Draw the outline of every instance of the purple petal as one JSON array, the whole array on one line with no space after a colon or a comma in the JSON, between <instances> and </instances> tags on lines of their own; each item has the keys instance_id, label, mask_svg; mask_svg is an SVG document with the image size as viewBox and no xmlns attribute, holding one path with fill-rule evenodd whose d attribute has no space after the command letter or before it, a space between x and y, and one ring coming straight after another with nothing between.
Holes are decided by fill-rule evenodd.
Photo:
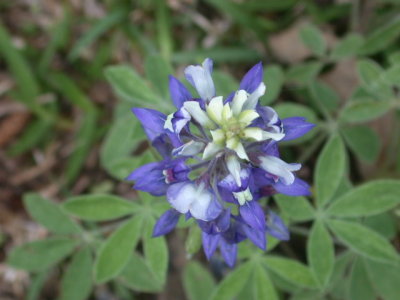
<instances>
[{"instance_id":1,"label":"purple petal","mask_svg":"<svg viewBox=\"0 0 400 300\"><path fill-rule=\"evenodd\" d=\"M274 185L275 190L280 193L291 196L307 196L311 195L310 188L310 187L307 182L304 181L296 177L295 178L294 182L290 185L286 185L280 181L276 182Z\"/></svg>"},{"instance_id":2,"label":"purple petal","mask_svg":"<svg viewBox=\"0 0 400 300\"><path fill-rule=\"evenodd\" d=\"M163 162L153 162L140 167L133 171L125 180L130 180L135 181L134 189L147 192L155 196L160 196L165 194L168 187L168 185L165 181L165 177L162 171Z\"/></svg>"},{"instance_id":3,"label":"purple petal","mask_svg":"<svg viewBox=\"0 0 400 300\"><path fill-rule=\"evenodd\" d=\"M277 142L273 141L270 141L262 146L262 150L265 154L278 157L280 156Z\"/></svg>"},{"instance_id":4,"label":"purple petal","mask_svg":"<svg viewBox=\"0 0 400 300\"><path fill-rule=\"evenodd\" d=\"M192 97L190 93L186 87L176 78L170 74L169 79L169 87L170 95L172 99L174 104L178 109L182 107L183 103L184 102L189 100L193 98Z\"/></svg>"},{"instance_id":5,"label":"purple petal","mask_svg":"<svg viewBox=\"0 0 400 300\"><path fill-rule=\"evenodd\" d=\"M232 192L237 192L245 190L249 186L250 176L251 173L249 169L241 169L240 172L241 186L239 187L236 182L233 176L230 174L221 181L218 184L218 186L223 188Z\"/></svg>"},{"instance_id":6,"label":"purple petal","mask_svg":"<svg viewBox=\"0 0 400 300\"><path fill-rule=\"evenodd\" d=\"M237 255L237 244L234 244L228 243L224 240L222 239L220 243L220 247L221 253L227 265L232 268L235 264Z\"/></svg>"},{"instance_id":7,"label":"purple petal","mask_svg":"<svg viewBox=\"0 0 400 300\"><path fill-rule=\"evenodd\" d=\"M154 140L160 135L165 132L164 126L166 118L164 114L158 111L152 109L142 108L133 108L132 111L141 123L144 130L150 141Z\"/></svg>"},{"instance_id":8,"label":"purple petal","mask_svg":"<svg viewBox=\"0 0 400 300\"><path fill-rule=\"evenodd\" d=\"M215 95L215 89L213 81L211 75L213 67L213 62L210 58L206 58L201 66L197 65L192 65L187 67L184 72L186 78L197 91L201 99L208 101L212 99Z\"/></svg>"},{"instance_id":9,"label":"purple petal","mask_svg":"<svg viewBox=\"0 0 400 300\"><path fill-rule=\"evenodd\" d=\"M154 227L153 232L153 237L157 237L163 235L164 235L170 232L175 228L177 223L178 223L180 215L176 210L172 209L166 211L158 220Z\"/></svg>"},{"instance_id":10,"label":"purple petal","mask_svg":"<svg viewBox=\"0 0 400 300\"><path fill-rule=\"evenodd\" d=\"M290 235L288 230L283 221L278 215L271 211L269 211L267 215L267 220L266 229L267 233L276 238L280 240L288 240L290 239Z\"/></svg>"},{"instance_id":11,"label":"purple petal","mask_svg":"<svg viewBox=\"0 0 400 300\"><path fill-rule=\"evenodd\" d=\"M219 233L227 231L230 225L230 209L225 209L215 220L206 222L207 221L198 220L198 223L203 232L207 233L208 234L219 234Z\"/></svg>"},{"instance_id":12,"label":"purple petal","mask_svg":"<svg viewBox=\"0 0 400 300\"><path fill-rule=\"evenodd\" d=\"M262 62L259 62L259 63L253 66L244 76L240 84L240 88L241 90L245 90L249 93L253 93L262 81L263 79L263 71Z\"/></svg>"},{"instance_id":13,"label":"purple petal","mask_svg":"<svg viewBox=\"0 0 400 300\"><path fill-rule=\"evenodd\" d=\"M282 120L285 136L282 140L283 141L293 140L302 136L309 132L311 129L315 127L315 124L310 123L306 122L305 118L299 117L291 117Z\"/></svg>"},{"instance_id":14,"label":"purple petal","mask_svg":"<svg viewBox=\"0 0 400 300\"><path fill-rule=\"evenodd\" d=\"M243 219L247 224L255 229L262 230L266 229L265 228L265 216L262 208L259 204L259 203L253 200L254 201L248 201L243 205L239 207L240 214Z\"/></svg>"},{"instance_id":15,"label":"purple petal","mask_svg":"<svg viewBox=\"0 0 400 300\"><path fill-rule=\"evenodd\" d=\"M265 251L266 249L266 235L265 230L258 230L254 229L249 226L243 223L242 228L246 235L256 246Z\"/></svg>"},{"instance_id":16,"label":"purple petal","mask_svg":"<svg viewBox=\"0 0 400 300\"><path fill-rule=\"evenodd\" d=\"M220 239L220 235L218 234L214 235L203 232L202 235L202 242L204 251L206 256L209 261L210 259L214 253L218 245L218 243Z\"/></svg>"}]
</instances>

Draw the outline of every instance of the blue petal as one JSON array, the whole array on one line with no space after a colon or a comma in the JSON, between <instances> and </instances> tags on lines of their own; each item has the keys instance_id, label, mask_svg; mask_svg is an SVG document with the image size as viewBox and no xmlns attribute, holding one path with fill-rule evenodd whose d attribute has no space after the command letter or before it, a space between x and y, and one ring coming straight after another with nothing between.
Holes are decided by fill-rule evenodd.
<instances>
[{"instance_id":1,"label":"blue petal","mask_svg":"<svg viewBox=\"0 0 400 300\"><path fill-rule=\"evenodd\" d=\"M202 234L202 239L203 249L208 260L210 260L210 259L214 253L218 245L218 243L220 239L220 235L218 234L214 235L212 234L208 234L204 232Z\"/></svg>"},{"instance_id":2,"label":"blue petal","mask_svg":"<svg viewBox=\"0 0 400 300\"><path fill-rule=\"evenodd\" d=\"M189 100L193 98L192 97L190 93L186 87L176 78L170 74L169 79L169 87L170 95L172 99L174 104L178 109L182 107L183 103L184 102Z\"/></svg>"},{"instance_id":3,"label":"blue petal","mask_svg":"<svg viewBox=\"0 0 400 300\"><path fill-rule=\"evenodd\" d=\"M175 210L173 209L169 209L171 210L166 211L158 220L154 227L153 232L153 237L157 237L168 233L174 229L179 220L180 214Z\"/></svg>"},{"instance_id":4,"label":"blue petal","mask_svg":"<svg viewBox=\"0 0 400 300\"><path fill-rule=\"evenodd\" d=\"M285 136L282 140L283 141L293 140L302 136L309 132L311 129L315 127L315 124L310 123L305 120L305 118L299 117L290 117L292 118L287 118L282 120Z\"/></svg>"},{"instance_id":5,"label":"blue petal","mask_svg":"<svg viewBox=\"0 0 400 300\"><path fill-rule=\"evenodd\" d=\"M262 230L266 229L265 228L265 216L262 208L259 204L259 203L253 200L254 201L249 201L247 202L239 208L240 214L243 219L247 224L255 229Z\"/></svg>"},{"instance_id":6,"label":"blue petal","mask_svg":"<svg viewBox=\"0 0 400 300\"><path fill-rule=\"evenodd\" d=\"M287 195L292 196L307 196L311 195L310 188L310 187L307 182L304 181L296 177L294 181L291 185L286 185L279 181L274 184L274 187L277 192Z\"/></svg>"},{"instance_id":7,"label":"blue petal","mask_svg":"<svg viewBox=\"0 0 400 300\"><path fill-rule=\"evenodd\" d=\"M240 88L241 90L245 90L250 94L256 90L256 89L262 81L263 79L263 71L262 62L259 62L259 63L253 66L244 76L240 84Z\"/></svg>"},{"instance_id":8,"label":"blue petal","mask_svg":"<svg viewBox=\"0 0 400 300\"><path fill-rule=\"evenodd\" d=\"M165 181L165 177L163 174L163 162L153 162L140 167L133 171L125 180L130 180L135 181L134 189L147 192L155 196L160 196L165 194L168 187L168 185Z\"/></svg>"},{"instance_id":9,"label":"blue petal","mask_svg":"<svg viewBox=\"0 0 400 300\"><path fill-rule=\"evenodd\" d=\"M243 223L242 228L248 238L252 241L254 245L265 251L267 242L266 239L266 234L265 230L259 230L252 228L249 226Z\"/></svg>"},{"instance_id":10,"label":"blue petal","mask_svg":"<svg viewBox=\"0 0 400 300\"><path fill-rule=\"evenodd\" d=\"M283 221L278 215L271 211L269 211L267 215L267 224L266 229L267 233L280 240L288 240L290 239L290 235L288 230Z\"/></svg>"},{"instance_id":11,"label":"blue petal","mask_svg":"<svg viewBox=\"0 0 400 300\"><path fill-rule=\"evenodd\" d=\"M164 114L158 111L152 109L142 108L133 108L132 111L140 121L144 130L150 141L153 141L159 136L165 132L164 126L166 118Z\"/></svg>"},{"instance_id":12,"label":"blue petal","mask_svg":"<svg viewBox=\"0 0 400 300\"><path fill-rule=\"evenodd\" d=\"M233 268L235 264L237 255L237 244L233 244L226 242L223 238L220 243L220 247L221 253L226 263L229 267Z\"/></svg>"}]
</instances>

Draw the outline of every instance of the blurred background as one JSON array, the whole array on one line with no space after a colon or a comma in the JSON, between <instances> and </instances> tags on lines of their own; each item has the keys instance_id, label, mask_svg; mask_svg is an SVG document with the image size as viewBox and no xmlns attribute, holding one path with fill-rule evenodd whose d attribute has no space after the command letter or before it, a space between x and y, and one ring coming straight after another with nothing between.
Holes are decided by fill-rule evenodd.
<instances>
[{"instance_id":1,"label":"blurred background","mask_svg":"<svg viewBox=\"0 0 400 300\"><path fill-rule=\"evenodd\" d=\"M25 211L22 200L25 193L34 192L60 203L69 196L85 193L110 193L131 199L137 195L123 179L126 173L143 163L130 155L146 153L148 147L140 128L124 114L133 104L125 101L106 79L104 69L109 66L121 64L131 66L153 91L166 84L167 78L157 75L157 61L162 61L159 74L172 73L181 79L185 65L199 63L206 57L213 58L217 90L226 96L253 64L262 61L265 67L267 92L263 103L279 107L278 111L287 116L299 114L318 124L316 131L299 144L291 145L284 155L305 165L300 176L311 183L316 156L332 125L327 115L337 116L340 107L346 106L351 99L367 97L365 91L377 80L373 71L387 69L400 62L400 0L270 0L266 1L252 0L84 0L0 0L0 299L23 299L28 295L37 295L27 299L55 299L62 269L54 271L39 294L27 272L14 269L3 262L13 246L48 236L48 231L33 221ZM360 130L342 132L350 150L350 177L355 184L379 177L399 177L399 120L395 110L384 109L364 120L369 123ZM187 256L183 234L172 233L168 240L171 259L167 285L159 295L138 293L136 299L185 299L181 279ZM98 285L89 299L125 299L108 285ZM365 72L358 62L366 57L373 66ZM359 143L351 143L354 136L363 138ZM167 92L159 101L170 102ZM125 140L127 129L134 143ZM289 253L299 246L284 246ZM365 109L376 111L375 105ZM118 80L109 75L109 82ZM204 261L202 253L196 257ZM129 143L121 148L120 143Z\"/></svg>"}]
</instances>

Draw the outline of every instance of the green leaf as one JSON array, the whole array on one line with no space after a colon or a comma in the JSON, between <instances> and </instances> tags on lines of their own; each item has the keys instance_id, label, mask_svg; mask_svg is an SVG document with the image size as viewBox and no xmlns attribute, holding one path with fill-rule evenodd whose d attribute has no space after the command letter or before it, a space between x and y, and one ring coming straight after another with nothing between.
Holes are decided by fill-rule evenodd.
<instances>
[{"instance_id":1,"label":"green leaf","mask_svg":"<svg viewBox=\"0 0 400 300\"><path fill-rule=\"evenodd\" d=\"M59 262L71 253L78 242L67 238L55 237L54 238L50 238L27 243L17 247L12 250L7 259L7 263L16 268L31 271L39 271L47 269Z\"/></svg>"},{"instance_id":2,"label":"green leaf","mask_svg":"<svg viewBox=\"0 0 400 300\"><path fill-rule=\"evenodd\" d=\"M267 256L264 260L265 265L268 269L277 274L289 282L299 287L308 288L316 288L316 283L311 272L309 268L303 264L297 261L290 259L282 257L271 256Z\"/></svg>"},{"instance_id":3,"label":"green leaf","mask_svg":"<svg viewBox=\"0 0 400 300\"><path fill-rule=\"evenodd\" d=\"M327 110L332 111L336 109L337 109L340 99L337 93L331 88L327 85L321 81L316 80L310 82L311 95L314 101L319 109L323 114Z\"/></svg>"},{"instance_id":4,"label":"green leaf","mask_svg":"<svg viewBox=\"0 0 400 300\"><path fill-rule=\"evenodd\" d=\"M288 81L292 81L300 85L305 85L309 83L310 81L314 80L324 65L320 62L310 61L312 62L307 62L294 65L288 70L286 74L286 78Z\"/></svg>"},{"instance_id":5,"label":"green leaf","mask_svg":"<svg viewBox=\"0 0 400 300\"><path fill-rule=\"evenodd\" d=\"M98 21L86 32L74 43L74 47L71 50L68 56L68 60L75 60L79 56L82 51L102 35L124 19L127 14L127 10L120 7L109 14L102 18Z\"/></svg>"},{"instance_id":6,"label":"green leaf","mask_svg":"<svg viewBox=\"0 0 400 300\"><path fill-rule=\"evenodd\" d=\"M384 300L398 300L400 293L400 264L387 264L367 259L364 259L364 264L366 268L368 276L375 289L376 293L380 295Z\"/></svg>"},{"instance_id":7,"label":"green leaf","mask_svg":"<svg viewBox=\"0 0 400 300\"><path fill-rule=\"evenodd\" d=\"M400 181L396 180L377 180L375 181L369 182L351 190L336 201L328 208L327 213L332 216L343 217L357 217L375 215L386 211L394 207L400 203Z\"/></svg>"},{"instance_id":8,"label":"green leaf","mask_svg":"<svg viewBox=\"0 0 400 300\"><path fill-rule=\"evenodd\" d=\"M68 234L79 233L80 229L78 225L71 220L62 210L60 206L44 198L37 194L30 193L24 195L24 205L31 217L37 222L45 227L51 231L55 233L64 234Z\"/></svg>"},{"instance_id":9,"label":"green leaf","mask_svg":"<svg viewBox=\"0 0 400 300\"><path fill-rule=\"evenodd\" d=\"M215 70L212 74L213 79L216 90L216 94L219 95L228 95L233 91L237 90L239 85L238 83L233 77L226 73L220 72L222 71Z\"/></svg>"},{"instance_id":10,"label":"green leaf","mask_svg":"<svg viewBox=\"0 0 400 300\"><path fill-rule=\"evenodd\" d=\"M162 290L163 283L159 282L155 274L151 270L146 262L141 256L134 252L133 254L119 277L118 276L119 281L128 287L136 291L145 292L158 292Z\"/></svg>"},{"instance_id":11,"label":"green leaf","mask_svg":"<svg viewBox=\"0 0 400 300\"><path fill-rule=\"evenodd\" d=\"M386 24L374 30L371 34L367 36L366 40L359 52L359 54L365 55L369 55L374 54L385 48L390 45L394 41L395 41L400 34L400 17L397 17L390 21Z\"/></svg>"},{"instance_id":12,"label":"green leaf","mask_svg":"<svg viewBox=\"0 0 400 300\"><path fill-rule=\"evenodd\" d=\"M116 196L104 194L90 194L86 195L77 196L69 198L62 207L70 214L80 218L80 219L92 221L99 221L115 219L127 215L131 214L137 209L137 205L122 198Z\"/></svg>"},{"instance_id":13,"label":"green leaf","mask_svg":"<svg viewBox=\"0 0 400 300\"><path fill-rule=\"evenodd\" d=\"M335 220L329 220L328 224L330 228L337 236L340 240L355 252L360 254L368 258L384 262L394 262L398 260L398 255L396 251L390 243L386 239L376 232L360 224L355 222Z\"/></svg>"},{"instance_id":14,"label":"green leaf","mask_svg":"<svg viewBox=\"0 0 400 300\"><path fill-rule=\"evenodd\" d=\"M341 129L341 132L343 135L346 143L349 147L361 160L372 163L376 160L380 151L381 145L379 137L372 129L366 126L361 125L359 126L349 127Z\"/></svg>"},{"instance_id":15,"label":"green leaf","mask_svg":"<svg viewBox=\"0 0 400 300\"><path fill-rule=\"evenodd\" d=\"M255 299L260 299L260 300L264 299L273 300L279 300L279 298L274 286L270 279L269 275L261 264L260 264L255 265L255 266L253 282L254 288Z\"/></svg>"},{"instance_id":16,"label":"green leaf","mask_svg":"<svg viewBox=\"0 0 400 300\"><path fill-rule=\"evenodd\" d=\"M252 265L249 263L245 263L236 268L223 279L214 290L209 300L230 300L234 298L243 288L249 278L251 274L252 269Z\"/></svg>"},{"instance_id":17,"label":"green leaf","mask_svg":"<svg viewBox=\"0 0 400 300\"><path fill-rule=\"evenodd\" d=\"M261 100L260 100L264 105L269 104L275 100L276 100L280 93L283 86L285 77L282 68L278 65L268 65L268 66L264 68L264 76L263 81L266 85L268 90Z\"/></svg>"},{"instance_id":18,"label":"green leaf","mask_svg":"<svg viewBox=\"0 0 400 300\"><path fill-rule=\"evenodd\" d=\"M169 82L168 75L172 74L173 72L171 65L164 60L161 56L157 55L150 55L146 57L144 67L145 68L146 76L150 81L152 85L158 92L163 99L163 101L167 102L171 101L169 91Z\"/></svg>"},{"instance_id":19,"label":"green leaf","mask_svg":"<svg viewBox=\"0 0 400 300\"><path fill-rule=\"evenodd\" d=\"M390 85L394 85L399 86L400 84L399 77L400 79L400 64L398 64L391 67L382 74L382 78L386 83Z\"/></svg>"},{"instance_id":20,"label":"green leaf","mask_svg":"<svg viewBox=\"0 0 400 300\"><path fill-rule=\"evenodd\" d=\"M195 261L190 261L185 267L182 278L184 290L186 295L189 300L200 300L209 299L210 296L216 285L214 279L208 270L203 267L202 265Z\"/></svg>"},{"instance_id":21,"label":"green leaf","mask_svg":"<svg viewBox=\"0 0 400 300\"><path fill-rule=\"evenodd\" d=\"M103 283L115 277L121 272L128 262L131 256L131 254L139 239L143 220L141 217L135 217L126 222L113 233L103 244L100 249L96 259L94 271L95 271L95 279L97 283Z\"/></svg>"},{"instance_id":22,"label":"green leaf","mask_svg":"<svg viewBox=\"0 0 400 300\"><path fill-rule=\"evenodd\" d=\"M390 212L380 214L371 216L364 218L363 223L366 226L379 233L386 238L390 240L391 239L395 238L395 237L397 233L397 225L395 217Z\"/></svg>"},{"instance_id":23,"label":"green leaf","mask_svg":"<svg viewBox=\"0 0 400 300\"><path fill-rule=\"evenodd\" d=\"M274 198L282 212L287 215L290 220L296 222L302 222L312 220L314 217L315 213L314 209L308 200L304 197L300 196L294 197L281 194L275 194Z\"/></svg>"},{"instance_id":24,"label":"green leaf","mask_svg":"<svg viewBox=\"0 0 400 300\"><path fill-rule=\"evenodd\" d=\"M356 33L350 33L337 44L334 48L331 53L331 58L335 60L339 60L347 57L354 56L356 55L362 45L364 41L363 37L360 35Z\"/></svg>"},{"instance_id":25,"label":"green leaf","mask_svg":"<svg viewBox=\"0 0 400 300\"><path fill-rule=\"evenodd\" d=\"M342 140L339 135L333 135L328 142L327 142L317 160L316 169L314 179L316 190L317 204L322 207L331 199L338 187L342 178L344 175L346 167L346 155L344 146Z\"/></svg>"},{"instance_id":26,"label":"green leaf","mask_svg":"<svg viewBox=\"0 0 400 300\"><path fill-rule=\"evenodd\" d=\"M92 277L92 272L93 262L91 254L89 248L84 248L75 254L72 259L70 263L64 273L61 281L61 285L60 300L84 300L88 298L90 294L92 287L93 282Z\"/></svg>"},{"instance_id":27,"label":"green leaf","mask_svg":"<svg viewBox=\"0 0 400 300\"><path fill-rule=\"evenodd\" d=\"M326 48L326 43L321 31L316 27L314 25L308 24L300 29L300 37L304 44L315 54L319 56L323 56L325 54Z\"/></svg>"},{"instance_id":28,"label":"green leaf","mask_svg":"<svg viewBox=\"0 0 400 300\"><path fill-rule=\"evenodd\" d=\"M321 221L317 220L313 225L311 231L307 244L307 255L309 263L315 279L323 289L325 288L330 281L334 266L334 248L332 240L330 235L324 225Z\"/></svg>"},{"instance_id":29,"label":"green leaf","mask_svg":"<svg viewBox=\"0 0 400 300\"><path fill-rule=\"evenodd\" d=\"M366 100L364 101L358 101L350 102L342 111L339 118L342 122L355 123L360 123L370 121L378 118L382 116L390 110L393 104L389 101L382 101Z\"/></svg>"},{"instance_id":30,"label":"green leaf","mask_svg":"<svg viewBox=\"0 0 400 300\"><path fill-rule=\"evenodd\" d=\"M112 86L117 95L121 97L123 100L128 101L133 104L145 107L149 107L165 109L172 107L172 103L168 102L162 101L158 95L156 95L146 82L129 66L110 66L105 69L105 75L108 80Z\"/></svg>"},{"instance_id":31,"label":"green leaf","mask_svg":"<svg viewBox=\"0 0 400 300\"><path fill-rule=\"evenodd\" d=\"M155 220L149 219L146 223L143 232L143 243L144 253L147 263L152 271L156 276L159 282L163 284L166 279L168 264L168 257L169 259L168 249L165 237L158 237L156 238L152 237L152 234L155 223Z\"/></svg>"},{"instance_id":32,"label":"green leaf","mask_svg":"<svg viewBox=\"0 0 400 300\"><path fill-rule=\"evenodd\" d=\"M357 71L362 83L363 87L377 98L383 101L388 100L388 98L392 97L392 93L390 89L385 82L383 77L384 71L379 64L372 60L366 59L357 62Z\"/></svg>"},{"instance_id":33,"label":"green leaf","mask_svg":"<svg viewBox=\"0 0 400 300\"><path fill-rule=\"evenodd\" d=\"M350 276L349 287L349 298L352 300L375 300L376 296L374 291L372 287L373 286L368 277L365 267L361 258L357 258L353 266L352 271Z\"/></svg>"},{"instance_id":34,"label":"green leaf","mask_svg":"<svg viewBox=\"0 0 400 300\"><path fill-rule=\"evenodd\" d=\"M202 232L200 228L196 225L190 227L189 232L186 239L185 245L186 253L190 255L192 255L196 253L200 250L202 243Z\"/></svg>"}]
</instances>

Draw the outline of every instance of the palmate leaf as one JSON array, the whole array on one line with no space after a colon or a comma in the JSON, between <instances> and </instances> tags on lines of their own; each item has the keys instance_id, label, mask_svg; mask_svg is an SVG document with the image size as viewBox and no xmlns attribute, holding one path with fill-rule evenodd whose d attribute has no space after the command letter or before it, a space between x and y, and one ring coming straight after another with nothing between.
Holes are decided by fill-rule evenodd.
<instances>
[{"instance_id":1,"label":"palmate leaf","mask_svg":"<svg viewBox=\"0 0 400 300\"><path fill-rule=\"evenodd\" d=\"M87 299L91 291L92 286L93 282L92 274L93 262L92 255L89 248L84 248L73 256L71 261L65 271L62 278L61 283L60 300L82 300Z\"/></svg>"},{"instance_id":2,"label":"palmate leaf","mask_svg":"<svg viewBox=\"0 0 400 300\"><path fill-rule=\"evenodd\" d=\"M289 219L294 222L301 222L308 221L314 219L315 213L314 209L310 203L305 197L301 196L294 197L281 194L276 194L274 198L280 209L282 213L286 214Z\"/></svg>"},{"instance_id":3,"label":"palmate leaf","mask_svg":"<svg viewBox=\"0 0 400 300\"><path fill-rule=\"evenodd\" d=\"M269 275L265 269L262 265L257 263L254 267L253 283L254 293L255 299L258 299L279 300L279 298L276 290L269 276Z\"/></svg>"},{"instance_id":4,"label":"palmate leaf","mask_svg":"<svg viewBox=\"0 0 400 300\"><path fill-rule=\"evenodd\" d=\"M37 194L30 193L24 195L24 205L28 212L34 220L45 227L49 230L55 233L64 234L75 234L80 232L79 226L71 220L69 216L62 210L60 206L44 198Z\"/></svg>"},{"instance_id":5,"label":"palmate leaf","mask_svg":"<svg viewBox=\"0 0 400 300\"><path fill-rule=\"evenodd\" d=\"M7 259L7 263L16 268L23 269L29 271L39 271L47 269L59 262L71 253L77 244L77 241L68 238L55 237L24 244L13 249Z\"/></svg>"},{"instance_id":6,"label":"palmate leaf","mask_svg":"<svg viewBox=\"0 0 400 300\"><path fill-rule=\"evenodd\" d=\"M63 209L70 214L83 220L94 221L101 221L114 219L134 213L137 209L138 205L117 196L104 194L89 194L69 198L63 205Z\"/></svg>"},{"instance_id":7,"label":"palmate leaf","mask_svg":"<svg viewBox=\"0 0 400 300\"><path fill-rule=\"evenodd\" d=\"M321 221L317 220L313 224L307 245L307 255L309 263L315 279L323 289L326 287L330 280L333 271L334 265L334 249L332 240L330 235L324 225Z\"/></svg>"},{"instance_id":8,"label":"palmate leaf","mask_svg":"<svg viewBox=\"0 0 400 300\"><path fill-rule=\"evenodd\" d=\"M210 296L216 285L214 279L208 270L203 267L202 265L195 261L190 261L185 267L182 278L183 282L185 293L189 300L200 300L209 299Z\"/></svg>"},{"instance_id":9,"label":"palmate leaf","mask_svg":"<svg viewBox=\"0 0 400 300\"><path fill-rule=\"evenodd\" d=\"M214 290L209 300L230 300L234 298L242 289L248 280L251 274L252 268L252 264L248 262L235 268L231 273L226 276L223 280Z\"/></svg>"},{"instance_id":10,"label":"palmate leaf","mask_svg":"<svg viewBox=\"0 0 400 300\"><path fill-rule=\"evenodd\" d=\"M346 167L346 155L343 141L339 135L333 135L324 147L318 158L315 171L314 180L316 187L317 204L322 207L331 199L338 187L344 175Z\"/></svg>"},{"instance_id":11,"label":"palmate leaf","mask_svg":"<svg viewBox=\"0 0 400 300\"><path fill-rule=\"evenodd\" d=\"M289 282L299 287L306 288L316 288L317 284L309 268L303 264L297 261L290 259L282 257L274 256L268 256L264 258L263 262L266 268L273 272L277 274Z\"/></svg>"},{"instance_id":12,"label":"palmate leaf","mask_svg":"<svg viewBox=\"0 0 400 300\"><path fill-rule=\"evenodd\" d=\"M143 219L138 216L136 216L127 221L114 232L102 245L97 256L94 269L96 282L101 283L105 282L113 278L119 274L129 261L131 254L137 243L140 237Z\"/></svg>"},{"instance_id":13,"label":"palmate leaf","mask_svg":"<svg viewBox=\"0 0 400 300\"><path fill-rule=\"evenodd\" d=\"M336 220L327 220L329 227L343 243L355 252L373 260L382 261L380 262L397 263L399 260L399 256L391 244L382 236L376 232L356 222Z\"/></svg>"},{"instance_id":14,"label":"palmate leaf","mask_svg":"<svg viewBox=\"0 0 400 300\"><path fill-rule=\"evenodd\" d=\"M382 213L394 207L400 203L400 181L396 180L377 180L362 185L351 190L335 201L327 210L328 215L340 217L357 217L374 215Z\"/></svg>"},{"instance_id":15,"label":"palmate leaf","mask_svg":"<svg viewBox=\"0 0 400 300\"><path fill-rule=\"evenodd\" d=\"M300 33L300 37L304 44L315 54L319 56L323 56L326 50L326 42L323 36L321 31L316 27L313 25L309 24L301 28Z\"/></svg>"},{"instance_id":16,"label":"palmate leaf","mask_svg":"<svg viewBox=\"0 0 400 300\"><path fill-rule=\"evenodd\" d=\"M150 81L155 90L159 93L163 101L167 103L171 102L169 99L170 93L169 95L168 75L172 74L173 72L171 65L167 62L159 55L150 55L146 57L144 66L145 68L146 76Z\"/></svg>"},{"instance_id":17,"label":"palmate leaf","mask_svg":"<svg viewBox=\"0 0 400 300\"><path fill-rule=\"evenodd\" d=\"M349 285L349 289L348 293L351 300L375 300L376 296L374 291L372 282L370 282L366 269L364 265L361 257L359 257L354 262L350 277Z\"/></svg>"}]
</instances>

